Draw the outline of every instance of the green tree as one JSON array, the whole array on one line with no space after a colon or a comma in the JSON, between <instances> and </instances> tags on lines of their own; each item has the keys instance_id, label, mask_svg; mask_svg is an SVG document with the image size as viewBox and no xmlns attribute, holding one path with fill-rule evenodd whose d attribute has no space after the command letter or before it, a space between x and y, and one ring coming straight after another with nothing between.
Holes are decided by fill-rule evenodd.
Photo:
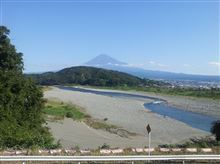
<instances>
[{"instance_id":1,"label":"green tree","mask_svg":"<svg viewBox=\"0 0 220 164\"><path fill-rule=\"evenodd\" d=\"M213 125L211 129L211 133L215 135L217 141L220 141L220 120L213 122Z\"/></svg>"},{"instance_id":2,"label":"green tree","mask_svg":"<svg viewBox=\"0 0 220 164\"><path fill-rule=\"evenodd\" d=\"M44 121L41 110L43 106L43 97L42 93L38 87L29 79L24 76L22 72L23 70L23 66L22 53L18 53L15 48L15 46L11 44L9 37L9 31L5 26L0 26L0 148L27 148L35 146L40 147L53 147L53 139L47 128L43 126Z\"/></svg>"}]
</instances>

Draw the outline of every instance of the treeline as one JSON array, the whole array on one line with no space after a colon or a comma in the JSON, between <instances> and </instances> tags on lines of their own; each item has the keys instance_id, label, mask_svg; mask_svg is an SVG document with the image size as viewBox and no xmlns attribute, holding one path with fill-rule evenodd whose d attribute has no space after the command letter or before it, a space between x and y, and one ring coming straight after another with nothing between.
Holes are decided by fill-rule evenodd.
<instances>
[{"instance_id":1,"label":"treeline","mask_svg":"<svg viewBox=\"0 0 220 164\"><path fill-rule=\"evenodd\" d=\"M154 92L166 94L173 95L187 96L196 97L200 97L216 99L220 99L220 89L218 88L204 89L206 88L184 88L180 87L170 88L163 87L165 88L155 87L149 87L151 88L146 88L143 90L150 92Z\"/></svg>"},{"instance_id":2,"label":"treeline","mask_svg":"<svg viewBox=\"0 0 220 164\"><path fill-rule=\"evenodd\" d=\"M94 88L111 89L127 91L133 91L150 92L162 94L177 96L186 96L202 98L220 99L220 89L218 88L205 89L199 88L187 88L177 87L173 88L169 86L162 86L156 84L149 86L124 86L106 87L96 87ZM155 82L157 82L156 80Z\"/></svg>"},{"instance_id":3,"label":"treeline","mask_svg":"<svg viewBox=\"0 0 220 164\"><path fill-rule=\"evenodd\" d=\"M63 85L74 84L81 85L100 86L106 86L110 87L121 86L160 86L169 85L169 84L159 81L150 80L138 78L138 77L130 75L129 74L116 71L108 70L100 68L81 66L76 67L66 68L60 71L56 72L49 72L41 74L28 74L27 76L31 77L37 84L44 85Z\"/></svg>"},{"instance_id":4,"label":"treeline","mask_svg":"<svg viewBox=\"0 0 220 164\"><path fill-rule=\"evenodd\" d=\"M159 89L160 92L167 94L177 95L186 96L199 97L203 97L215 99L220 99L220 89L218 88L204 89L206 88L185 88L178 87L174 88L167 88Z\"/></svg>"},{"instance_id":5,"label":"treeline","mask_svg":"<svg viewBox=\"0 0 220 164\"><path fill-rule=\"evenodd\" d=\"M24 148L31 148L35 147L48 148L52 148L58 146L53 144L53 138L48 129L43 125L45 122L42 116L43 100L43 95L40 89L28 78L23 75L23 64L22 53L17 52L14 45L12 45L8 36L10 31L4 26L0 26L0 149L11 148L17 149Z\"/></svg>"}]
</instances>

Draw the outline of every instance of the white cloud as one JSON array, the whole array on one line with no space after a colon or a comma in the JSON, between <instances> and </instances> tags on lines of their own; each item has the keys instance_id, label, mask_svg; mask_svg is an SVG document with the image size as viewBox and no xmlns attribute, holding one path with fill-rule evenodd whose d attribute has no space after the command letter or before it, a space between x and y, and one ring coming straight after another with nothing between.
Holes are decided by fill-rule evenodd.
<instances>
[{"instance_id":1,"label":"white cloud","mask_svg":"<svg viewBox=\"0 0 220 164\"><path fill-rule=\"evenodd\" d=\"M156 66L162 67L166 67L169 66L161 63L158 63L154 61L149 61L149 64Z\"/></svg>"},{"instance_id":2,"label":"white cloud","mask_svg":"<svg viewBox=\"0 0 220 164\"><path fill-rule=\"evenodd\" d=\"M215 62L211 61L213 62L209 62L209 64L215 66L220 67L220 62Z\"/></svg>"},{"instance_id":3,"label":"white cloud","mask_svg":"<svg viewBox=\"0 0 220 164\"><path fill-rule=\"evenodd\" d=\"M183 64L184 67L190 67L190 65L188 64Z\"/></svg>"},{"instance_id":4,"label":"white cloud","mask_svg":"<svg viewBox=\"0 0 220 164\"><path fill-rule=\"evenodd\" d=\"M153 61L148 62L151 64L155 64L155 62Z\"/></svg>"},{"instance_id":5,"label":"white cloud","mask_svg":"<svg viewBox=\"0 0 220 164\"><path fill-rule=\"evenodd\" d=\"M162 67L167 67L169 65L161 64L162 63L157 63L157 66Z\"/></svg>"},{"instance_id":6,"label":"white cloud","mask_svg":"<svg viewBox=\"0 0 220 164\"><path fill-rule=\"evenodd\" d=\"M146 65L144 64L125 64L127 65L123 65L121 66L130 67L140 67L140 68Z\"/></svg>"}]
</instances>

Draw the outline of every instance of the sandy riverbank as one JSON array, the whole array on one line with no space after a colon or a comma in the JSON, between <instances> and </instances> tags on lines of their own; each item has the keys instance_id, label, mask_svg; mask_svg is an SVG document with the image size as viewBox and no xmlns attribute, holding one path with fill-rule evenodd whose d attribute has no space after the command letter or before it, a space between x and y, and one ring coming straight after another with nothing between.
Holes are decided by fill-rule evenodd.
<instances>
[{"instance_id":1,"label":"sandy riverbank","mask_svg":"<svg viewBox=\"0 0 220 164\"><path fill-rule=\"evenodd\" d=\"M186 97L188 96L179 96L165 95L147 92L128 91L124 91L101 89L94 89L103 91L110 92L114 91L115 92L130 93L139 95L143 95L158 98L163 99L167 101L170 106L172 106L183 109L185 110L194 112L199 113L206 115L215 117L220 119L220 101L208 98ZM91 89L90 87L89 89Z\"/></svg>"},{"instance_id":2,"label":"sandy riverbank","mask_svg":"<svg viewBox=\"0 0 220 164\"><path fill-rule=\"evenodd\" d=\"M123 138L113 134L100 130L91 129L84 124L75 122L71 120L64 120L63 124L57 123L50 123L48 124L50 128L56 139L60 139L64 147L74 146L78 146L84 148L96 148L101 145L105 143L114 147L144 147L147 143L148 139L146 136L146 130L145 128L148 123L150 123L152 130L152 145L156 146L160 144L177 143L188 139L192 137L196 137L208 135L208 133L197 129L192 128L185 124L181 122L168 118L164 118L157 114L151 112L147 110L143 107L143 103L149 102L152 100L136 100L126 99L103 96L94 94L63 90L54 87L53 89L45 92L44 97L50 99L59 99L65 102L70 103L76 104L85 108L88 113L94 118L101 119L108 118L107 123L109 123L123 128L131 132L137 133L138 135L133 137L127 138Z\"/></svg>"}]
</instances>

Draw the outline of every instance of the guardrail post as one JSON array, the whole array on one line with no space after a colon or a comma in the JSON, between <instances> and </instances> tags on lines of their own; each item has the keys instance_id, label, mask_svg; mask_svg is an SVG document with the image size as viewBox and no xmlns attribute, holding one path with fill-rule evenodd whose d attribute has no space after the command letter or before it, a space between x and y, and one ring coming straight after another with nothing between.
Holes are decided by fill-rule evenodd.
<instances>
[{"instance_id":1,"label":"guardrail post","mask_svg":"<svg viewBox=\"0 0 220 164\"><path fill-rule=\"evenodd\" d=\"M185 164L185 161L183 159L183 164Z\"/></svg>"},{"instance_id":2,"label":"guardrail post","mask_svg":"<svg viewBox=\"0 0 220 164\"><path fill-rule=\"evenodd\" d=\"M134 164L134 161L132 161L132 164Z\"/></svg>"}]
</instances>

